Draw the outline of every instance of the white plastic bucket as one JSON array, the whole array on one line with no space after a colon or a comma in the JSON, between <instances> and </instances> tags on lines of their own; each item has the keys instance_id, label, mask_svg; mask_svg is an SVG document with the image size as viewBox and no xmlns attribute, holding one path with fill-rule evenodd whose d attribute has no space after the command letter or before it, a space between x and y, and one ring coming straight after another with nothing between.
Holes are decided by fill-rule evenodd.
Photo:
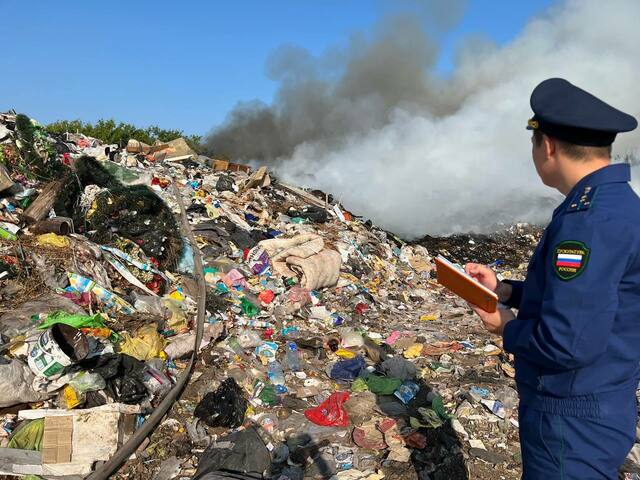
<instances>
[{"instance_id":1,"label":"white plastic bucket","mask_svg":"<svg viewBox=\"0 0 640 480\"><path fill-rule=\"evenodd\" d=\"M40 335L37 341L31 347L28 358L28 364L32 371L37 375L47 377L52 377L59 374L64 368L83 359L87 356L89 348L87 339L84 334L75 328L65 324L55 324Z\"/></svg>"}]
</instances>

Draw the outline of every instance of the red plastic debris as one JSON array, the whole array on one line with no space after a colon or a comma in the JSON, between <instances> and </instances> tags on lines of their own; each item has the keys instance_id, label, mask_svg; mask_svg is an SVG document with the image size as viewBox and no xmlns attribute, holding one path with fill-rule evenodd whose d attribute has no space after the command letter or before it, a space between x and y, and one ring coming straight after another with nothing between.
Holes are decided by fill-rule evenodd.
<instances>
[{"instance_id":1,"label":"red plastic debris","mask_svg":"<svg viewBox=\"0 0 640 480\"><path fill-rule=\"evenodd\" d=\"M369 309L369 305L361 302L362 303L358 303L355 307L355 312L361 315L363 315Z\"/></svg>"},{"instance_id":2,"label":"red plastic debris","mask_svg":"<svg viewBox=\"0 0 640 480\"><path fill-rule=\"evenodd\" d=\"M154 176L151 181L151 185L155 185L159 186L164 189L168 187L170 183L168 179L161 178L157 177Z\"/></svg>"},{"instance_id":3,"label":"red plastic debris","mask_svg":"<svg viewBox=\"0 0 640 480\"><path fill-rule=\"evenodd\" d=\"M323 426L349 426L349 415L343 405L348 400L350 396L348 392L335 392L317 407L309 409L304 412L305 417L314 423Z\"/></svg>"},{"instance_id":4,"label":"red plastic debris","mask_svg":"<svg viewBox=\"0 0 640 480\"><path fill-rule=\"evenodd\" d=\"M271 290L265 290L261 292L260 291L259 297L258 295L260 301L266 304L270 304L275 298L275 293Z\"/></svg>"}]
</instances>

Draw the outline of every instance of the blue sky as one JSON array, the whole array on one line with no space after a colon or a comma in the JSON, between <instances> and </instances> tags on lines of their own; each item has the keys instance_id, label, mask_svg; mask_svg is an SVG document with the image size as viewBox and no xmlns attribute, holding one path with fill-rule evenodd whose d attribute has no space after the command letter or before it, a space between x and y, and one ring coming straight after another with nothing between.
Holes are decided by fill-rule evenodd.
<instances>
[{"instance_id":1,"label":"blue sky","mask_svg":"<svg viewBox=\"0 0 640 480\"><path fill-rule=\"evenodd\" d=\"M166 2L162 1L78 1L52 2L21 0L0 0L4 42L1 55L0 111L14 108L46 123L59 119L94 121L100 118L113 118L143 126L155 124L165 128L177 128L189 133L204 134L221 121L237 101L257 98L269 102L278 86L265 75L265 62L274 48L287 43L303 47L318 55L328 47L344 45L353 31L367 32L386 13L400 10L401 0L259 0ZM443 48L437 69L444 75L451 70L456 47L466 35L482 35L502 45L514 38L531 17L543 11L553 0L526 2L502 0L469 0L462 19L452 28L437 35Z\"/></svg>"}]
</instances>

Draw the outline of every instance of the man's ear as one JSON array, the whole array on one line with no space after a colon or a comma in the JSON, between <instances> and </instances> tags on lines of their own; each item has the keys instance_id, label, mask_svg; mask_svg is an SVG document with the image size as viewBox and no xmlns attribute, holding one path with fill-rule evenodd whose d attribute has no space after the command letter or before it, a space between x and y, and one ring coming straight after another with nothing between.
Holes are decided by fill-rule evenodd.
<instances>
[{"instance_id":1,"label":"man's ear","mask_svg":"<svg viewBox=\"0 0 640 480\"><path fill-rule=\"evenodd\" d=\"M552 138L546 135L543 135L543 142L545 150L546 158L550 158L554 156L557 150L557 142Z\"/></svg>"}]
</instances>

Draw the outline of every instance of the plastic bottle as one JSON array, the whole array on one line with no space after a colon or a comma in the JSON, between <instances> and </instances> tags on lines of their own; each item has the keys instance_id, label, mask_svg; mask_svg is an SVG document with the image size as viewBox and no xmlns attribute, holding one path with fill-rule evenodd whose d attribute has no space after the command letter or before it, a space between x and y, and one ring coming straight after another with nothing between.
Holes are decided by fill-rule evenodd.
<instances>
[{"instance_id":1,"label":"plastic bottle","mask_svg":"<svg viewBox=\"0 0 640 480\"><path fill-rule=\"evenodd\" d=\"M299 330L297 326L288 326L281 329L281 335L285 336L294 337L299 333Z\"/></svg>"},{"instance_id":2,"label":"plastic bottle","mask_svg":"<svg viewBox=\"0 0 640 480\"><path fill-rule=\"evenodd\" d=\"M142 380L149 393L160 399L164 397L172 387L172 382L163 372L149 365L146 366Z\"/></svg>"},{"instance_id":3,"label":"plastic bottle","mask_svg":"<svg viewBox=\"0 0 640 480\"><path fill-rule=\"evenodd\" d=\"M289 370L294 372L301 371L300 357L300 353L297 346L295 342L288 342L288 348L285 359L286 365L289 369Z\"/></svg>"},{"instance_id":4,"label":"plastic bottle","mask_svg":"<svg viewBox=\"0 0 640 480\"><path fill-rule=\"evenodd\" d=\"M503 406L507 416L510 416L517 408L519 401L518 393L511 387L506 386L501 389L495 392L495 398L501 402Z\"/></svg>"},{"instance_id":5,"label":"plastic bottle","mask_svg":"<svg viewBox=\"0 0 640 480\"><path fill-rule=\"evenodd\" d=\"M259 418L258 423L269 435L273 435L273 434L276 429L278 424L278 420L276 415L270 414L264 414Z\"/></svg>"},{"instance_id":6,"label":"plastic bottle","mask_svg":"<svg viewBox=\"0 0 640 480\"><path fill-rule=\"evenodd\" d=\"M233 351L234 353L238 355L242 355L244 352L244 350L238 341L239 340L235 337L229 337L226 342L229 350Z\"/></svg>"},{"instance_id":7,"label":"plastic bottle","mask_svg":"<svg viewBox=\"0 0 640 480\"><path fill-rule=\"evenodd\" d=\"M254 348L262 343L260 336L256 333L250 330L242 329L237 334L237 340L239 344L243 349L250 348Z\"/></svg>"},{"instance_id":8,"label":"plastic bottle","mask_svg":"<svg viewBox=\"0 0 640 480\"><path fill-rule=\"evenodd\" d=\"M285 383L284 371L280 363L276 360L269 363L268 368L268 377L272 384L276 386L281 385L283 386Z\"/></svg>"},{"instance_id":9,"label":"plastic bottle","mask_svg":"<svg viewBox=\"0 0 640 480\"><path fill-rule=\"evenodd\" d=\"M289 435L286 441L289 447L293 450L302 445L308 444L310 440L316 444L318 444L326 440L329 444L343 444L349 439L350 433L350 428L322 426L315 424L305 417L295 413L287 419L279 422L278 429L281 432L295 429L296 433Z\"/></svg>"},{"instance_id":10,"label":"plastic bottle","mask_svg":"<svg viewBox=\"0 0 640 480\"><path fill-rule=\"evenodd\" d=\"M245 326L255 328L273 328L273 324L267 321L255 320L251 320L241 319L234 322L238 326Z\"/></svg>"}]
</instances>

